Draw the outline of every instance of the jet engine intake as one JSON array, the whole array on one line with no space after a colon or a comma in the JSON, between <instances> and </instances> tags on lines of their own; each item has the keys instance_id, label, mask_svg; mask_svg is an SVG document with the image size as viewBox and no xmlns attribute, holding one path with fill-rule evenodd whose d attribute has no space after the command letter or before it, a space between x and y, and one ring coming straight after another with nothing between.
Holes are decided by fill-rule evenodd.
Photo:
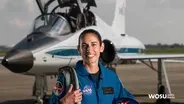
<instances>
[{"instance_id":1,"label":"jet engine intake","mask_svg":"<svg viewBox=\"0 0 184 104\"><path fill-rule=\"evenodd\" d=\"M101 56L101 60L104 62L102 63L109 64L111 63L115 60L116 56L116 52L114 44L109 40L106 39L104 40L103 41L105 47L103 53L101 53L100 58Z\"/></svg>"}]
</instances>

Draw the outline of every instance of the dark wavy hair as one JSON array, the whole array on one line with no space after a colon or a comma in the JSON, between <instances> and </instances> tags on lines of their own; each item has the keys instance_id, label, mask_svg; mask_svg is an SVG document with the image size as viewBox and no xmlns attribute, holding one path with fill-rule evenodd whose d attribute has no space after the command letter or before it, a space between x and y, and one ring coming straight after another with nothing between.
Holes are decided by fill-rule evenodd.
<instances>
[{"instance_id":1,"label":"dark wavy hair","mask_svg":"<svg viewBox=\"0 0 184 104\"><path fill-rule=\"evenodd\" d=\"M83 31L80 35L78 39L78 45L80 45L80 40L84 38L84 36L88 34L88 33L92 33L96 35L100 43L100 46L102 44L102 40L101 36L99 32L93 29L87 29Z\"/></svg>"}]
</instances>

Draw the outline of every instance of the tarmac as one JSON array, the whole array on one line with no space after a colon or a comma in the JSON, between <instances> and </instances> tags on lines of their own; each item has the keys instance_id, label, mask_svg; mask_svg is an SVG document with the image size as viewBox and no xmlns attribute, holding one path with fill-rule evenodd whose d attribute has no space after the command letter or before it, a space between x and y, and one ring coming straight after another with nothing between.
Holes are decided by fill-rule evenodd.
<instances>
[{"instance_id":1,"label":"tarmac","mask_svg":"<svg viewBox=\"0 0 184 104\"><path fill-rule=\"evenodd\" d=\"M118 65L117 67L117 71L118 75L124 86L126 88L133 94L135 95L136 100L142 104L155 104L156 99L150 99L148 95L149 94L157 94L157 72L151 69L145 65L143 64L136 64L134 65ZM35 102L34 97L32 97L32 89L34 81L34 77L32 76L28 76L17 74L11 72L7 69L0 65L0 104L34 104ZM184 64L182 63L167 63L166 65L172 94L174 94L175 99L171 99L172 103L173 104L184 104ZM47 77L48 81L49 93L51 92L52 88L52 87L56 81L56 78L52 78L49 76ZM154 64L154 67L157 68L156 64Z\"/></svg>"}]
</instances>

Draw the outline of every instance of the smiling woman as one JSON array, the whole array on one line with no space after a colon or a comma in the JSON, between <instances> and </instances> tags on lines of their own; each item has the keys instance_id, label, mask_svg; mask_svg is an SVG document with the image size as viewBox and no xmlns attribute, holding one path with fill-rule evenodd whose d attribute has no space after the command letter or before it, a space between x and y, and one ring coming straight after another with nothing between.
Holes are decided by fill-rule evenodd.
<instances>
[{"instance_id":1,"label":"smiling woman","mask_svg":"<svg viewBox=\"0 0 184 104\"><path fill-rule=\"evenodd\" d=\"M117 75L111 70L103 66L99 60L100 56L100 55L104 50L104 44L102 41L101 35L95 30L91 29L87 29L82 32L79 37L78 42L78 51L81 56L82 56L82 60L81 60L76 63L75 70L77 78L79 83L74 84L71 84L69 88L65 88L63 89L68 89L70 90L64 91L58 95L54 93L55 89L53 92L50 100L50 104L72 104L76 103L87 104L115 104L119 99L124 98L134 99L133 95L129 93L126 89L122 84ZM60 83L64 83L67 82L62 79L65 79L61 77L64 75L59 73L57 82L59 81ZM79 85L79 89L74 89L76 88L72 86L74 86L77 84ZM59 90L59 88L54 88ZM61 53L65 51L60 52Z\"/></svg>"}]
</instances>

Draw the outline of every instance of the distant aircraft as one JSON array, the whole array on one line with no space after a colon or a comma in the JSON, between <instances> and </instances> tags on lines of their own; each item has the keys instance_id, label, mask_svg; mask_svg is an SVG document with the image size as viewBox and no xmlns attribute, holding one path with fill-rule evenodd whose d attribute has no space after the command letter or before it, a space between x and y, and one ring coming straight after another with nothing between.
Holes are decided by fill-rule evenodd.
<instances>
[{"instance_id":1,"label":"distant aircraft","mask_svg":"<svg viewBox=\"0 0 184 104\"><path fill-rule=\"evenodd\" d=\"M163 67L164 63L162 59L180 57L184 57L184 54L164 55L147 55L142 53L146 47L139 40L126 34L125 33L125 20L124 22L125 14L125 0L117 0L116 5L115 14L112 26L107 25L106 23L90 10L90 7L97 7L95 0L46 0L43 3L43 0L36 0L41 13L34 21L33 31L25 38L14 46L6 55L2 61L2 64L12 72L27 75L35 76L35 83L33 89L33 93L37 98L37 102L43 102L43 99L46 94L47 90L47 83L46 76L53 75L57 75L58 69L63 66L74 66L77 61L81 59L81 57L77 51L77 40L81 32L86 29L95 29L101 34L103 39L104 39L105 49L101 57L103 63L108 64L106 65L119 64L123 60L140 60L143 62L144 59L158 59L158 82L158 87L162 85L162 77L161 70L164 66ZM50 6L54 1L58 5L54 7ZM147 65L153 68L152 65ZM166 78L168 76L165 74ZM168 85L169 89L171 87Z\"/></svg>"}]
</instances>

